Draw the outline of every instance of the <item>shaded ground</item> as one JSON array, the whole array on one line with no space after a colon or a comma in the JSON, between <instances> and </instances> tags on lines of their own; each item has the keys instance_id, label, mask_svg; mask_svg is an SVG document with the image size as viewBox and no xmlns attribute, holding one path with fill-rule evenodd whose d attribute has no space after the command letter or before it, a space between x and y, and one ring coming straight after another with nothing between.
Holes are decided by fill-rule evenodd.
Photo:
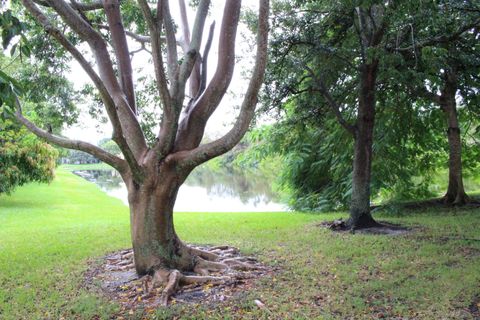
<instances>
[{"instance_id":1,"label":"shaded ground","mask_svg":"<svg viewBox=\"0 0 480 320\"><path fill-rule=\"evenodd\" d=\"M353 231L349 227L344 219L340 219L332 221L324 221L319 224L319 226L335 231L340 232L349 232L363 234L389 235L401 235L409 233L413 231L413 228L404 227L398 224L395 224L384 221L377 221L378 225L371 227L364 228Z\"/></svg>"},{"instance_id":2,"label":"shaded ground","mask_svg":"<svg viewBox=\"0 0 480 320\"><path fill-rule=\"evenodd\" d=\"M476 296L475 296L470 306L469 305L469 310L474 319L480 319L480 294Z\"/></svg>"},{"instance_id":3,"label":"shaded ground","mask_svg":"<svg viewBox=\"0 0 480 320\"><path fill-rule=\"evenodd\" d=\"M480 198L478 197L470 196L468 202L462 205L452 204L447 204L444 202L444 198L437 198L424 200L414 201L399 202L389 203L384 205L372 206L371 209L374 213L375 212L386 210L394 208L397 210L403 210L410 211L414 210L439 209L449 209L456 208L464 210L472 209L476 209L480 208Z\"/></svg>"},{"instance_id":4,"label":"shaded ground","mask_svg":"<svg viewBox=\"0 0 480 320\"><path fill-rule=\"evenodd\" d=\"M85 276L85 287L89 290L99 292L107 297L112 301L119 303L121 307L120 314L141 308L146 313L154 312L161 304L161 295L163 287L152 288L152 277L148 275L140 278L136 274L133 264L133 253L130 248L112 253L102 258L100 263L91 262ZM253 288L257 279L264 276L272 277L274 270L263 265L255 258L242 256L237 249L229 247L222 248L223 252L228 252L225 257L247 261L254 269L241 271L232 269L210 274L214 276L219 276L229 278L219 283L192 284L181 287L171 299L171 304L213 304L223 302ZM198 249L211 252L213 247L193 246ZM195 273L184 273L189 276Z\"/></svg>"}]
</instances>

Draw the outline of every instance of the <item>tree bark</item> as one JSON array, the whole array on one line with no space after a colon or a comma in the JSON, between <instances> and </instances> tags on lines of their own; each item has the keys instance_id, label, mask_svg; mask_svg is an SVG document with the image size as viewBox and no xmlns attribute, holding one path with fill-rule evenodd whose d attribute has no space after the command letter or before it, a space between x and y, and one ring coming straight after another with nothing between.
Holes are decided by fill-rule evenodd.
<instances>
[{"instance_id":1,"label":"tree bark","mask_svg":"<svg viewBox=\"0 0 480 320\"><path fill-rule=\"evenodd\" d=\"M373 138L375 115L375 86L377 70L377 62L363 66L361 72L361 81L359 97L359 106L354 138L355 139L352 184L352 194L349 220L347 224L353 229L370 227L377 225L370 212L370 186L371 176L372 154Z\"/></svg>"},{"instance_id":2,"label":"tree bark","mask_svg":"<svg viewBox=\"0 0 480 320\"><path fill-rule=\"evenodd\" d=\"M457 113L455 96L457 88L455 75L453 71L446 71L445 78L445 86L441 92L440 99L441 108L446 117L448 127L447 132L449 147L449 174L448 189L443 199L446 204L464 205L468 201L468 197L464 189L462 173L462 159L461 154L462 150L461 139L459 124Z\"/></svg>"},{"instance_id":3,"label":"tree bark","mask_svg":"<svg viewBox=\"0 0 480 320\"><path fill-rule=\"evenodd\" d=\"M193 270L194 266L193 258L189 251L176 234L173 221L173 208L181 182L178 175L173 168L162 165L159 176L151 175L141 185L137 185L132 181L127 182L130 208L131 234L136 272L140 275L151 274L157 269L162 268L189 271Z\"/></svg>"}]
</instances>

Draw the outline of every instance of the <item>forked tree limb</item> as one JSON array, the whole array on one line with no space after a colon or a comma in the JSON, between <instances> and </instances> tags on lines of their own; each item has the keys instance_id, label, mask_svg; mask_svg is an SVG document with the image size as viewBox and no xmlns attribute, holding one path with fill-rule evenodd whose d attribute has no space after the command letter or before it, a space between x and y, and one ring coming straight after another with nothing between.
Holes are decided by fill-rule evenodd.
<instances>
[{"instance_id":1,"label":"forked tree limb","mask_svg":"<svg viewBox=\"0 0 480 320\"><path fill-rule=\"evenodd\" d=\"M180 67L180 71L178 79L179 84L178 86L181 91L184 92L185 85L192 72L192 70L198 58L202 41L205 22L209 7L210 3L210 0L201 0L198 6L193 28L190 42L188 46L188 49L184 56L184 60Z\"/></svg>"},{"instance_id":2,"label":"forked tree limb","mask_svg":"<svg viewBox=\"0 0 480 320\"><path fill-rule=\"evenodd\" d=\"M169 152L175 138L175 133L177 129L177 120L178 118L176 108L172 97L170 93L165 69L163 59L161 33L163 18L163 7L164 1L158 0L157 13L155 17L146 0L137 0L150 32L155 79L160 98L161 104L163 108L163 116L158 135L158 141L152 149L145 155L146 162L157 161L164 158Z\"/></svg>"},{"instance_id":3,"label":"forked tree limb","mask_svg":"<svg viewBox=\"0 0 480 320\"><path fill-rule=\"evenodd\" d=\"M200 83L198 89L198 91L195 96L195 100L198 99L203 92L205 90L207 81L208 63L208 58L213 38L215 26L215 20L210 26L207 40L201 60Z\"/></svg>"},{"instance_id":4,"label":"forked tree limb","mask_svg":"<svg viewBox=\"0 0 480 320\"><path fill-rule=\"evenodd\" d=\"M186 9L185 0L178 0L180 11L180 22L182 33L182 39L180 42L180 44L185 55L188 51L190 40L190 32ZM193 99L198 92L200 87L201 78L200 69L200 64L199 59L197 59L194 66L189 79L190 95Z\"/></svg>"},{"instance_id":5,"label":"forked tree limb","mask_svg":"<svg viewBox=\"0 0 480 320\"><path fill-rule=\"evenodd\" d=\"M233 74L235 62L235 43L240 14L241 1L235 0L227 0L225 4L220 33L217 67L212 79L202 94L193 104L186 115L179 124L179 130L175 144L175 151L179 151L190 150L198 146L203 136L207 120L217 107L225 94L231 81Z\"/></svg>"},{"instance_id":6,"label":"forked tree limb","mask_svg":"<svg viewBox=\"0 0 480 320\"><path fill-rule=\"evenodd\" d=\"M224 153L231 149L239 142L246 132L254 116L255 107L257 103L259 90L263 82L267 59L268 32L269 28L268 22L269 10L269 0L260 0L257 40L257 46L255 64L253 72L243 102L241 106L240 113L232 129L225 135L221 138L213 142L198 147L190 151L186 151L175 153L172 157L181 159L181 163L187 167L196 166Z\"/></svg>"},{"instance_id":7,"label":"forked tree limb","mask_svg":"<svg viewBox=\"0 0 480 320\"><path fill-rule=\"evenodd\" d=\"M147 157L153 158L157 161L161 161L173 148L177 134L179 118L185 97L185 93L186 83L191 73L196 61L202 40L203 30L210 2L209 0L201 0L198 7L193 28L191 40L189 44L188 50L183 59L175 78L170 79L171 84L169 90L171 99L169 109L165 110L163 121L161 125L158 140Z\"/></svg>"},{"instance_id":8,"label":"forked tree limb","mask_svg":"<svg viewBox=\"0 0 480 320\"><path fill-rule=\"evenodd\" d=\"M348 122L343 116L341 112L341 107L333 97L321 78L317 77L316 75L312 73L312 77L316 86L319 91L327 101L327 102L338 121L340 125L344 127L345 130L354 136L355 136L356 132L356 127Z\"/></svg>"}]
</instances>

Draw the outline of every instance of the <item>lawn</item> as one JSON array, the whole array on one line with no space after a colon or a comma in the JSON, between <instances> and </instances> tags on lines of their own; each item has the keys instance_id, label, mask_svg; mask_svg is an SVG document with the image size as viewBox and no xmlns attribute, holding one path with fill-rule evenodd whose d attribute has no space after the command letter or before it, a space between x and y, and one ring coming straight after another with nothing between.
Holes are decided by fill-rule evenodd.
<instances>
[{"instance_id":1,"label":"lawn","mask_svg":"<svg viewBox=\"0 0 480 320\"><path fill-rule=\"evenodd\" d=\"M337 218L342 214L262 213L175 213L176 227L181 238L189 242L204 244L228 244L241 248L246 254L254 254L265 263L277 267L281 270L273 277L260 279L255 290L245 291L236 298L217 305L173 305L144 316L141 309L123 318L190 319L214 318L223 319L256 319L260 318L287 319L403 318L408 319L473 319L480 300L480 241L471 239L480 239L480 211L452 209L420 212L402 212L402 216L377 216L377 218L414 227L414 233L402 236L389 236L350 234L335 234L317 226L320 221ZM107 196L94 185L62 169L50 185L31 184L18 189L12 196L0 196L0 319L108 319L117 313L117 306L96 294L82 289L83 272L87 269L87 261L98 259L107 252L130 246L128 209L118 200ZM262 300L268 310L257 309L254 299Z\"/></svg>"},{"instance_id":2,"label":"lawn","mask_svg":"<svg viewBox=\"0 0 480 320\"><path fill-rule=\"evenodd\" d=\"M109 165L105 163L101 162L102 163L88 164L67 164L61 165L61 168L67 170L67 171L86 170L113 170L113 168Z\"/></svg>"}]
</instances>

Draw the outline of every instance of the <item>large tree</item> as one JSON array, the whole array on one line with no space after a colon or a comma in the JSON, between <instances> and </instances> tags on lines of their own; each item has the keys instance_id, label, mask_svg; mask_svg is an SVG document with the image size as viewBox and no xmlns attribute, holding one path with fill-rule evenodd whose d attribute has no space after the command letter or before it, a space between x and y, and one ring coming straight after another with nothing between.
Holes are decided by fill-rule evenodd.
<instances>
[{"instance_id":1,"label":"large tree","mask_svg":"<svg viewBox=\"0 0 480 320\"><path fill-rule=\"evenodd\" d=\"M439 107L444 115L448 140L448 188L442 200L447 204L464 204L469 200L463 185L461 122L458 115L459 111L465 113L474 120L478 107L476 99L479 80L478 74L480 70L479 49L480 4L476 1L443 1L425 5L424 12L428 14L428 18L420 17L414 20L411 29L411 36L412 42L410 46L397 49L404 56L413 77L416 81L409 79L405 85L413 95L417 95L417 103L428 108L432 106Z\"/></svg>"},{"instance_id":2,"label":"large tree","mask_svg":"<svg viewBox=\"0 0 480 320\"><path fill-rule=\"evenodd\" d=\"M168 1L159 1L153 4L143 0L124 2L132 10L141 13L141 19L134 23L123 23L131 18L120 0L110 0L81 3L77 1L49 0L22 0L23 7L43 28L49 36L57 41L78 62L88 75L98 91L113 128L113 138L122 152L123 158L112 154L101 148L83 141L64 138L41 129L23 115L20 100L16 102L16 118L32 132L49 142L62 147L84 151L111 165L120 173L127 186L131 218L131 231L135 269L139 275L154 274L154 278L168 283L162 299L166 301L179 281L189 282L210 280L207 278L187 276L181 273L194 271L202 275L214 270L228 268L227 262L219 263L215 254L199 250L183 243L176 234L173 221L173 210L178 190L189 174L195 167L232 149L245 134L253 117L259 89L262 83L267 57L267 44L269 0L260 0L257 30L257 48L254 69L237 118L231 130L218 140L205 144L201 144L207 121L214 112L225 94L232 78L235 60L236 33L240 17L241 0L225 0L219 40L217 68L207 84L207 58L213 32L211 27L203 55L200 52L210 0L199 0L193 27L190 31L184 4L181 0L181 17L179 22L183 34L178 40ZM148 145L140 126L129 46L128 37L138 40L151 55L156 86L162 112L157 139L152 145ZM94 58L95 69L81 49L80 44L87 44ZM137 34L125 26L137 26L145 24L148 34ZM229 265L238 266L241 262L229 261ZM183 54L179 55L177 44L182 48Z\"/></svg>"},{"instance_id":3,"label":"large tree","mask_svg":"<svg viewBox=\"0 0 480 320\"><path fill-rule=\"evenodd\" d=\"M273 72L274 77L271 82L273 88L288 88L280 91L279 102L292 95L316 95L328 109L320 113L330 112L352 138L354 142L352 184L349 227L354 228L370 227L376 224L370 213L371 176L373 136L377 101L376 96L381 59L389 22L394 9L390 1L376 3L357 1L343 3L327 4L321 1L314 1L302 4L298 1L284 1L279 3L282 10L288 9L288 13L281 14L277 21L278 31L275 38L277 72ZM287 78L287 86L281 83ZM286 29L293 29L288 34Z\"/></svg>"}]
</instances>

